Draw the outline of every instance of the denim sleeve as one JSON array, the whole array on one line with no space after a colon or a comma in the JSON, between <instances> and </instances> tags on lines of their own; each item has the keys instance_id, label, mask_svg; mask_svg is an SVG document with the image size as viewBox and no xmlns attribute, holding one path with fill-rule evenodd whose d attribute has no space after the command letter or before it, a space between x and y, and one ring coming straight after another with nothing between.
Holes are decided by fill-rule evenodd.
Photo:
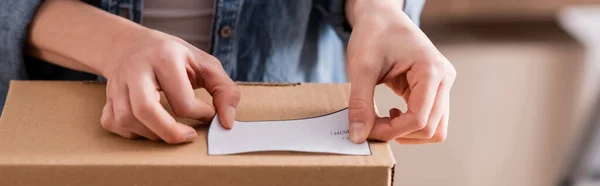
<instances>
[{"instance_id":1,"label":"denim sleeve","mask_svg":"<svg viewBox=\"0 0 600 186\"><path fill-rule=\"evenodd\" d=\"M2 109L5 102L7 92L10 80L17 79L26 79L27 75L23 58L23 47L27 37L28 27L39 5L40 0L1 0L0 3L0 114L2 113Z\"/></svg>"},{"instance_id":2,"label":"denim sleeve","mask_svg":"<svg viewBox=\"0 0 600 186\"><path fill-rule=\"evenodd\" d=\"M313 4L316 10L320 12L328 23L332 25L344 44L347 44L352 29L345 14L345 0L313 0Z\"/></svg>"},{"instance_id":3,"label":"denim sleeve","mask_svg":"<svg viewBox=\"0 0 600 186\"><path fill-rule=\"evenodd\" d=\"M341 38L344 43L347 43L352 29L349 23L345 14L345 0L314 0L314 5L316 9L320 12L331 25L333 25L336 31ZM420 16L426 0L404 0L404 11L411 19L415 24L419 25L420 21Z\"/></svg>"},{"instance_id":4,"label":"denim sleeve","mask_svg":"<svg viewBox=\"0 0 600 186\"><path fill-rule=\"evenodd\" d=\"M415 24L419 25L420 23L420 19L421 13L424 7L426 0L404 0L404 6L403 10L411 19Z\"/></svg>"},{"instance_id":5,"label":"denim sleeve","mask_svg":"<svg viewBox=\"0 0 600 186\"><path fill-rule=\"evenodd\" d=\"M84 0L84 2L102 9L110 13L121 16L137 23L141 23L142 19L143 0Z\"/></svg>"},{"instance_id":6,"label":"denim sleeve","mask_svg":"<svg viewBox=\"0 0 600 186\"><path fill-rule=\"evenodd\" d=\"M23 55L24 60L25 72L27 74L27 78L33 80L100 80L104 81L104 78L96 75L78 71L56 65L34 57ZM110 13L118 15L136 22L141 22L141 7L142 0L82 0L86 3Z\"/></svg>"},{"instance_id":7,"label":"denim sleeve","mask_svg":"<svg viewBox=\"0 0 600 186\"><path fill-rule=\"evenodd\" d=\"M64 76L77 75L76 80L81 75L77 72L33 59L25 54L23 48L27 39L28 27L36 12L41 0L0 0L0 114L1 114L11 80L45 78L46 76L41 72L36 72L35 69L41 69L45 72L56 72L47 74L54 75L58 74ZM126 17L131 20L139 23L141 19L142 0L85 0L86 3L93 5L111 13ZM75 79L72 77L67 77L64 79ZM37 67L35 68L26 68L28 67Z\"/></svg>"}]
</instances>

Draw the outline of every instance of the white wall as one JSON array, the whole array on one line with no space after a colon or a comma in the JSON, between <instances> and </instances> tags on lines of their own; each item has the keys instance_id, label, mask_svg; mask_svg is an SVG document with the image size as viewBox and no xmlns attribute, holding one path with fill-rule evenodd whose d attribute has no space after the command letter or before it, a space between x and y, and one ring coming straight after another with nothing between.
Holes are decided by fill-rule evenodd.
<instances>
[{"instance_id":1,"label":"white wall","mask_svg":"<svg viewBox=\"0 0 600 186\"><path fill-rule=\"evenodd\" d=\"M445 143L413 146L392 144L392 148L397 161L396 185L499 186L542 186L555 184L572 150L571 146L581 130L581 122L573 122L580 87L578 78L583 64L581 47L572 41L537 41L470 41L458 43L437 43L438 47L454 64L458 73L457 79L451 93L451 113L448 139ZM385 87L381 86L376 90L376 100L379 112L385 114L390 107L405 107L404 102Z\"/></svg>"}]
</instances>

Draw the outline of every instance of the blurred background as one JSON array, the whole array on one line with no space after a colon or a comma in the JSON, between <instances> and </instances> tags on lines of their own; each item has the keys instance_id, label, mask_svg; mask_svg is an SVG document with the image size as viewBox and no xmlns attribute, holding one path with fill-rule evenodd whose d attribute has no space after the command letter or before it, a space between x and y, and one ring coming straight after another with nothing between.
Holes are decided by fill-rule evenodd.
<instances>
[{"instance_id":1,"label":"blurred background","mask_svg":"<svg viewBox=\"0 0 600 186\"><path fill-rule=\"evenodd\" d=\"M600 125L600 119L592 117L600 114L598 87L600 70L600 0L428 0L422 16L421 27L441 51L455 65L458 75L452 91L449 133L446 143L414 146L392 144L397 162L395 176L396 185L499 186L600 185L600 131L595 125ZM406 106L385 87L377 87L376 96L379 111L384 116L389 108Z\"/></svg>"}]
</instances>

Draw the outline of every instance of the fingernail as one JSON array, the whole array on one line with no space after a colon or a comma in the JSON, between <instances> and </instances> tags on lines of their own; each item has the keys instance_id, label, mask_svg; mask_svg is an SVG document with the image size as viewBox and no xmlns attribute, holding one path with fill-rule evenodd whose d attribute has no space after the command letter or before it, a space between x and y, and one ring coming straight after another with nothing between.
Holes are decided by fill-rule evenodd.
<instances>
[{"instance_id":1,"label":"fingernail","mask_svg":"<svg viewBox=\"0 0 600 186\"><path fill-rule=\"evenodd\" d=\"M365 124L361 122L356 122L351 124L351 141L354 143L359 143L363 142L364 138L365 128Z\"/></svg>"},{"instance_id":2,"label":"fingernail","mask_svg":"<svg viewBox=\"0 0 600 186\"><path fill-rule=\"evenodd\" d=\"M194 132L188 133L186 136L186 140L184 141L189 142L195 141L194 140L197 136L197 134L195 130Z\"/></svg>"},{"instance_id":3,"label":"fingernail","mask_svg":"<svg viewBox=\"0 0 600 186\"><path fill-rule=\"evenodd\" d=\"M227 111L228 117L228 121L229 119L228 124L229 128L232 128L235 120L235 108L231 106L229 106Z\"/></svg>"}]
</instances>

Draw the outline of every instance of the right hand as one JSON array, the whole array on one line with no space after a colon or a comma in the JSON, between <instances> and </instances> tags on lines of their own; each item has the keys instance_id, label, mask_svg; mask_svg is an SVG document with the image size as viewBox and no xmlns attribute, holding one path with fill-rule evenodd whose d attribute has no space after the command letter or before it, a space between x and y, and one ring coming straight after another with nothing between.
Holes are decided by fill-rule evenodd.
<instances>
[{"instance_id":1,"label":"right hand","mask_svg":"<svg viewBox=\"0 0 600 186\"><path fill-rule=\"evenodd\" d=\"M101 71L102 75L108 79L106 94L107 100L102 113L101 123L103 128L126 138L134 138L143 137L153 140L163 140L168 143L174 144L194 141L197 136L196 131L191 127L178 122L172 117L160 103L160 91L163 91L176 116L203 121L210 121L215 114L215 109L207 103L195 98L193 89L204 88L213 96L213 103L219 116L219 120L225 128L231 128L235 117L235 109L241 96L238 88L225 72L220 63L216 58L198 49L178 38L161 32L150 30L145 30L138 33L130 34L129 43L122 46L116 46L117 54L114 61L108 63Z\"/></svg>"}]
</instances>

